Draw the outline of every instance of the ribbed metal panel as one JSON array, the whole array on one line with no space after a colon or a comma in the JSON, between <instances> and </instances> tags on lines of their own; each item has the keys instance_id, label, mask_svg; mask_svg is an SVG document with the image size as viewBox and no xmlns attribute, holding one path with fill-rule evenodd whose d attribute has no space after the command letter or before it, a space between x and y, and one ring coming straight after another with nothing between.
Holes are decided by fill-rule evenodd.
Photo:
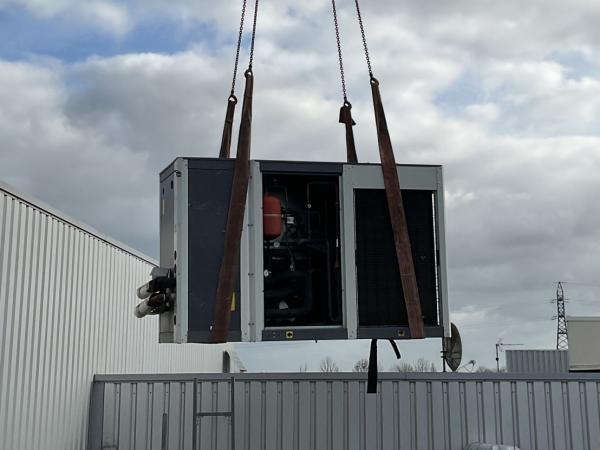
<instances>
[{"instance_id":1,"label":"ribbed metal panel","mask_svg":"<svg viewBox=\"0 0 600 450\"><path fill-rule=\"evenodd\" d=\"M199 371L219 372L221 368L223 347L185 346L158 346L158 319L134 320L133 313L135 288L147 280L152 261L31 199L27 199L4 186L0 186L0 450L38 449L85 449L90 389L94 374Z\"/></svg>"},{"instance_id":2,"label":"ribbed metal panel","mask_svg":"<svg viewBox=\"0 0 600 450\"><path fill-rule=\"evenodd\" d=\"M463 450L469 443L480 442L515 445L522 450L596 450L600 441L600 379L597 375L530 377L512 378L508 375L383 374L377 395L366 394L366 380L359 374L241 374L235 376L234 407L229 406L230 387L225 377L199 375L195 384L193 376L115 377L96 377L95 388L97 400L92 407L97 420L92 423L95 439L91 439L90 450L105 448L186 450L195 449L231 450L230 433L231 419L225 416L211 416L206 413L234 411L235 450L385 450ZM194 411L204 413L196 418L196 436L194 436Z\"/></svg>"},{"instance_id":3,"label":"ribbed metal panel","mask_svg":"<svg viewBox=\"0 0 600 450\"><path fill-rule=\"evenodd\" d=\"M549 374L558 373L569 373L568 351L560 350L506 350L506 362L507 372L512 373Z\"/></svg>"}]
</instances>

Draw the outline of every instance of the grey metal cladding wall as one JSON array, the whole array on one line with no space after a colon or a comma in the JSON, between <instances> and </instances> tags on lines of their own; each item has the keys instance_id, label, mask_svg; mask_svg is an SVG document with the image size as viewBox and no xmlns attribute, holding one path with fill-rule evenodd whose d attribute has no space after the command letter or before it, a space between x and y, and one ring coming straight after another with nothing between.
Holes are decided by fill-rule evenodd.
<instances>
[{"instance_id":1,"label":"grey metal cladding wall","mask_svg":"<svg viewBox=\"0 0 600 450\"><path fill-rule=\"evenodd\" d=\"M511 373L536 373L540 374L559 373L569 373L568 351L562 350L506 350L506 363L507 371Z\"/></svg>"},{"instance_id":2,"label":"grey metal cladding wall","mask_svg":"<svg viewBox=\"0 0 600 450\"><path fill-rule=\"evenodd\" d=\"M367 395L364 376L349 374L270 374L241 374L235 376L234 406L235 450L384 450L392 449L415 450L458 450L473 442L498 443L517 446L523 450L590 450L598 448L600 441L600 376L554 376L511 379L508 375L485 376L473 375L420 374L402 375L382 374L378 395ZM96 387L103 401L95 403L99 420L93 427L98 436L89 450L105 448L189 450L230 449L230 418L221 416L202 416L197 419L196 437L193 431L194 410L205 413L230 411L228 378L198 375L196 390L192 375L160 377L96 377Z\"/></svg>"},{"instance_id":3,"label":"grey metal cladding wall","mask_svg":"<svg viewBox=\"0 0 600 450\"><path fill-rule=\"evenodd\" d=\"M220 371L223 347L179 346L157 346L158 326L156 318L141 321L133 319L134 290L147 279L152 264L148 259L93 233L52 211L0 186L0 450L61 449L83 449L85 445L91 382L95 373L130 373L188 371Z\"/></svg>"}]
</instances>

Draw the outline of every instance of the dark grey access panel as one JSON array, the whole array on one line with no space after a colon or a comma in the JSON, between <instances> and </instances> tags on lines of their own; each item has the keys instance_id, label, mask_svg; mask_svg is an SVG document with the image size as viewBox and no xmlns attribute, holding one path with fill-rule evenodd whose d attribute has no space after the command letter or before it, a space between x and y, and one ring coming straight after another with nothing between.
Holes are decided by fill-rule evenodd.
<instances>
[{"instance_id":1,"label":"dark grey access panel","mask_svg":"<svg viewBox=\"0 0 600 450\"><path fill-rule=\"evenodd\" d=\"M202 159L188 159L188 166L188 334L188 342L210 342L218 278L224 247L224 234L226 226L233 174L234 160ZM232 312L229 341L239 341L241 337L240 329L239 286L236 290L236 301Z\"/></svg>"},{"instance_id":2,"label":"dark grey access panel","mask_svg":"<svg viewBox=\"0 0 600 450\"><path fill-rule=\"evenodd\" d=\"M359 337L391 337L396 338L409 336L408 321L396 255L392 230L385 193L384 189L355 189L356 242L356 264ZM428 330L428 336L436 333L430 327L440 326L438 319L438 307L436 259L436 246L434 230L433 195L432 191L412 190L404 190L403 195L408 227L424 322Z\"/></svg>"}]
</instances>

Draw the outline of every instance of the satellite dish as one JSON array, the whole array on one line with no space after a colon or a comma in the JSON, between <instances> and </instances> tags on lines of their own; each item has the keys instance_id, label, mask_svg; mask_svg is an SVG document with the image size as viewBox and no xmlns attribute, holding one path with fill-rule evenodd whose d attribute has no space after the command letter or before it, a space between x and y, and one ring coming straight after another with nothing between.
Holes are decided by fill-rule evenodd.
<instances>
[{"instance_id":1,"label":"satellite dish","mask_svg":"<svg viewBox=\"0 0 600 450\"><path fill-rule=\"evenodd\" d=\"M453 322L451 325L451 338L443 337L443 349L444 359L448 365L450 369L454 372L459 368L462 358L462 343L460 334L457 328Z\"/></svg>"}]
</instances>

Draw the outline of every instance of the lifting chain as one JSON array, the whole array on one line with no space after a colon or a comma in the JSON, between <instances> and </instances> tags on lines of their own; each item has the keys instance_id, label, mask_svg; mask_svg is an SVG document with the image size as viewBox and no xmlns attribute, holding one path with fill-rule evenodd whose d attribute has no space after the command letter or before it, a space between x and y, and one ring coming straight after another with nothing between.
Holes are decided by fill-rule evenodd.
<instances>
[{"instance_id":1,"label":"lifting chain","mask_svg":"<svg viewBox=\"0 0 600 450\"><path fill-rule=\"evenodd\" d=\"M370 78L372 79L374 78L373 73L367 41L364 26L361 12L358 0L355 0L357 15L360 28L363 45L368 69Z\"/></svg>"},{"instance_id":2,"label":"lifting chain","mask_svg":"<svg viewBox=\"0 0 600 450\"><path fill-rule=\"evenodd\" d=\"M232 84L231 91L231 96L234 97L239 61L240 54L242 41L245 18L247 5L247 0L243 0L242 7L238 38L237 43L236 53L234 67Z\"/></svg>"},{"instance_id":3,"label":"lifting chain","mask_svg":"<svg viewBox=\"0 0 600 450\"><path fill-rule=\"evenodd\" d=\"M231 91L231 97L235 97L235 89L239 64L243 35L244 26L247 7L247 0L243 0L242 5L242 9L237 43ZM249 62L249 67L252 68L254 56L255 41L259 0L256 0L253 21L251 44Z\"/></svg>"},{"instance_id":4,"label":"lifting chain","mask_svg":"<svg viewBox=\"0 0 600 450\"><path fill-rule=\"evenodd\" d=\"M247 7L247 0L243 0L237 44L235 58L232 83L230 95L228 99L227 106L226 115L224 123L221 146L219 153L219 158L230 158L231 141L235 110L238 100L235 94L235 90L239 65L240 55L243 37L243 33ZM245 74L246 78L251 71L254 55L254 49L256 30L258 7L258 0L256 0L253 23L249 67Z\"/></svg>"},{"instance_id":5,"label":"lifting chain","mask_svg":"<svg viewBox=\"0 0 600 450\"><path fill-rule=\"evenodd\" d=\"M332 5L334 24L336 37L338 56L339 60L341 83L342 89L344 102L347 102L347 94L344 69L342 53L341 45L341 41L338 21L337 10L335 0L332 0Z\"/></svg>"},{"instance_id":6,"label":"lifting chain","mask_svg":"<svg viewBox=\"0 0 600 450\"><path fill-rule=\"evenodd\" d=\"M353 119L351 113L352 106L347 97L347 93L344 68L338 19L336 4L335 0L332 0L332 8L338 55L339 62L341 83L343 96L343 104L340 110L339 118L339 122L345 125L346 131L346 139L347 161L351 163L357 163L357 157L353 129L356 124Z\"/></svg>"},{"instance_id":7,"label":"lifting chain","mask_svg":"<svg viewBox=\"0 0 600 450\"><path fill-rule=\"evenodd\" d=\"M251 42L249 62L249 68L251 71L252 67L254 58L255 42L256 34L257 20L259 4L259 0L255 0L255 7L253 21L253 25Z\"/></svg>"}]
</instances>

